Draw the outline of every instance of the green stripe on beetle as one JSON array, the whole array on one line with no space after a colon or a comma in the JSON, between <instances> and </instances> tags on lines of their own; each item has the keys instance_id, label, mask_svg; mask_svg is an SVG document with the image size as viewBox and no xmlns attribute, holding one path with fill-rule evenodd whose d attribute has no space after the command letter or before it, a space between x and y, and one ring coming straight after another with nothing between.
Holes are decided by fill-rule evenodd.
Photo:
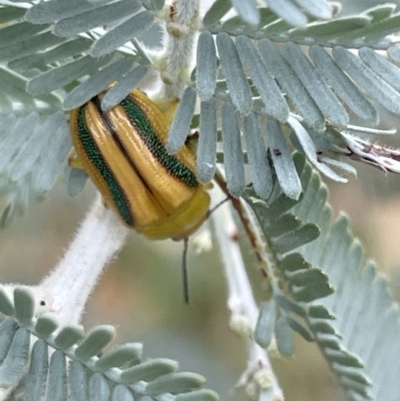
<instances>
[{"instance_id":1,"label":"green stripe on beetle","mask_svg":"<svg viewBox=\"0 0 400 401\"><path fill-rule=\"evenodd\" d=\"M169 154L154 131L152 126L146 115L137 103L128 96L120 104L124 109L133 127L139 134L146 145L153 155L169 174L177 178L190 187L198 187L198 182L196 176L189 168L180 162L174 156Z\"/></svg>"},{"instance_id":2,"label":"green stripe on beetle","mask_svg":"<svg viewBox=\"0 0 400 401\"><path fill-rule=\"evenodd\" d=\"M206 190L211 187L198 182L195 175L196 161L191 148L185 144L175 155L168 155L164 145L168 135L169 126L174 109L169 109L160 104L160 107L139 90L133 90L123 101L108 112L101 111L100 102L104 94L99 95L80 108L71 111L70 120L71 134L77 156L74 164L83 166L101 193L105 205L111 208L117 213L124 224L153 239L163 239L167 238L182 239L192 234L206 220L211 200ZM170 103L176 105L178 101L174 100Z\"/></svg>"},{"instance_id":3,"label":"green stripe on beetle","mask_svg":"<svg viewBox=\"0 0 400 401\"><path fill-rule=\"evenodd\" d=\"M87 126L85 116L85 112L86 104L80 108L78 115L77 127L80 141L88 158L95 168L100 174L106 183L109 189L111 195L122 219L130 226L134 226L134 222L128 206L128 202L123 190L117 181L114 175L103 158L101 151L94 140Z\"/></svg>"}]
</instances>

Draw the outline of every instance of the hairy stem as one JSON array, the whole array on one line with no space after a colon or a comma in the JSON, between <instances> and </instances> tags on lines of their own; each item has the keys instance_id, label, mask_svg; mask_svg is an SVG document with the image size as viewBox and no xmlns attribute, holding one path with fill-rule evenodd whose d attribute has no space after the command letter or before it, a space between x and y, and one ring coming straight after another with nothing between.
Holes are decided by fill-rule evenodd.
<instances>
[{"instance_id":1,"label":"hairy stem","mask_svg":"<svg viewBox=\"0 0 400 401\"><path fill-rule=\"evenodd\" d=\"M60 326L79 323L85 305L89 296L103 271L110 261L119 251L122 247L129 230L121 224L114 213L110 210L105 208L101 201L100 197L98 197L79 229L72 243L63 258L50 274L35 290L36 294L45 306L46 311L54 315L60 323Z\"/></svg>"},{"instance_id":2,"label":"hairy stem","mask_svg":"<svg viewBox=\"0 0 400 401\"><path fill-rule=\"evenodd\" d=\"M167 28L166 59L165 68L161 75L163 80L166 85L165 90L165 98L180 97L185 85L190 79L190 69L194 59L193 55L194 41L198 26L199 10L199 0L176 0L170 7L169 18L167 22Z\"/></svg>"}]
</instances>

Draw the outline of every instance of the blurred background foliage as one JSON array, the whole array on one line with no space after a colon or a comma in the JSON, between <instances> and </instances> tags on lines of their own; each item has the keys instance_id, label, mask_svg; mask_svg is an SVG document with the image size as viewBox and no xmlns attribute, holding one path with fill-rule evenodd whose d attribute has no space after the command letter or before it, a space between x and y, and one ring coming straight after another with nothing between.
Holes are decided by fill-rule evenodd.
<instances>
[{"instance_id":1,"label":"blurred background foliage","mask_svg":"<svg viewBox=\"0 0 400 401\"><path fill-rule=\"evenodd\" d=\"M227 401L242 400L246 398L240 389L234 392L233 385L245 368L246 354L246 341L229 331L224 278L217 248L207 253L197 254L192 240L189 256L190 304L184 304L181 280L182 244L171 241L149 241L133 231L124 249L107 270L89 302L83 322L86 328L105 323L115 325L118 330L117 343L140 341L155 354L146 356L169 357L181 361L181 370L195 371L207 377L208 387L214 389ZM39 282L56 263L73 237L75 229L85 214L94 197L95 191L93 184L89 182L83 192L76 200L67 196L65 183L60 183L43 202L32 205L27 214L13 220L9 228L0 232L0 272L3 283L16 282L33 285ZM389 277L395 299L400 300L400 177L383 173L368 166L357 164L358 178L349 176L349 184L327 183L330 190L330 199L335 215L344 210L351 218L352 229L365 245L367 257L376 259L379 269ZM326 365L315 344L307 343L296 334L296 354L291 360L273 356L272 361L287 401L342 401L345 397ZM242 236L243 254L253 280L255 293L261 294L255 260L243 232ZM348 0L343 2L343 14L355 13L382 2L370 0ZM383 138L380 144L400 147L400 138L397 134L394 138ZM387 128L395 126L395 120L388 115L381 122Z\"/></svg>"}]
</instances>

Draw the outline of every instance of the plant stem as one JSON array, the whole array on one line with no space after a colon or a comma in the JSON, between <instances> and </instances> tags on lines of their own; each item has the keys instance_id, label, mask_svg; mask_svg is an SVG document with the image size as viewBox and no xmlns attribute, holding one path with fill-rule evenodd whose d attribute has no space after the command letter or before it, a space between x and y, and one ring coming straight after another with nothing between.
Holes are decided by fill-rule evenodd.
<instances>
[{"instance_id":1,"label":"plant stem","mask_svg":"<svg viewBox=\"0 0 400 401\"><path fill-rule=\"evenodd\" d=\"M165 98L169 98L180 97L185 85L190 79L190 69L193 63L193 48L195 36L197 33L199 13L199 0L176 0L170 9L169 18L167 22L167 31L168 33L166 47L166 62L165 69L162 73L162 78L165 84Z\"/></svg>"},{"instance_id":2,"label":"plant stem","mask_svg":"<svg viewBox=\"0 0 400 401\"><path fill-rule=\"evenodd\" d=\"M67 324L75 324L79 323L85 305L89 296L108 263L117 254L124 244L129 229L122 225L115 214L110 210L105 208L99 195L87 215L69 248L60 262L49 275L34 291L37 292L36 296L45 302L47 311L55 316L59 322L61 327Z\"/></svg>"}]
</instances>

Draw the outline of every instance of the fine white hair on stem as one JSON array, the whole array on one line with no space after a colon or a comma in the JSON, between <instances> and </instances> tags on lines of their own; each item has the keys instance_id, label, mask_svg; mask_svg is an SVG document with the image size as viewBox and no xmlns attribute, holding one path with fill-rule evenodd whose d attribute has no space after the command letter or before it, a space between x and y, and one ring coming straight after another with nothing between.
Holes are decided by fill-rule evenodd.
<instances>
[{"instance_id":1,"label":"fine white hair on stem","mask_svg":"<svg viewBox=\"0 0 400 401\"><path fill-rule=\"evenodd\" d=\"M39 286L33 289L37 298L44 301L46 306L45 311L56 317L61 327L68 324L75 324L79 323L88 298L111 259L117 254L124 244L129 229L122 225L113 211L106 208L98 196L76 234L69 248L63 258L50 274L42 282Z\"/></svg>"},{"instance_id":2,"label":"fine white hair on stem","mask_svg":"<svg viewBox=\"0 0 400 401\"><path fill-rule=\"evenodd\" d=\"M171 8L170 19L167 23L166 57L166 63L165 68L161 75L165 85L165 98L181 97L180 96L185 86L184 84L189 81L190 74L190 70L194 60L194 40L197 34L197 30L199 22L199 0L176 0Z\"/></svg>"}]
</instances>

